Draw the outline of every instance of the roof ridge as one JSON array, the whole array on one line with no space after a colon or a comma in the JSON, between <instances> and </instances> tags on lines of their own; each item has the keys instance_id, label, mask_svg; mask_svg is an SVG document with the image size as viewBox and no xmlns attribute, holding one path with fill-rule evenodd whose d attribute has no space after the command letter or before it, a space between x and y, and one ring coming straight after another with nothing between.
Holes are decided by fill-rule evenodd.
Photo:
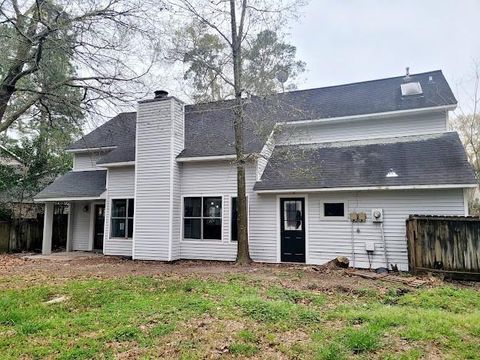
<instances>
[{"instance_id":1,"label":"roof ridge","mask_svg":"<svg viewBox=\"0 0 480 360\"><path fill-rule=\"evenodd\" d=\"M355 85L390 80L404 78L406 75L399 75L401 76L396 76L367 80L353 82L312 88L295 90L283 92L273 93L269 95L265 96L254 95L250 98L259 98L259 99L290 94L295 94L295 93L311 91L327 89ZM224 100L210 101L191 104L186 104L185 107L195 106L199 106L211 104L218 104L226 102L230 102L235 99L226 99ZM436 73L440 73L443 75L442 69L428 71L412 74L410 74L410 77L420 76L423 75Z\"/></svg>"}]
</instances>

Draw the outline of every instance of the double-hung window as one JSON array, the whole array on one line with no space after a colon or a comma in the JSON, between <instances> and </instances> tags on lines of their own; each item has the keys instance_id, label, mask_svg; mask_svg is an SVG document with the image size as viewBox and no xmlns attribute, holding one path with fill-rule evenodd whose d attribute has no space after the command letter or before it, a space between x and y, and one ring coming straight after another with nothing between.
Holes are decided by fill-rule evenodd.
<instances>
[{"instance_id":1,"label":"double-hung window","mask_svg":"<svg viewBox=\"0 0 480 360\"><path fill-rule=\"evenodd\" d=\"M184 197L184 228L183 239L209 240L222 240L222 197Z\"/></svg>"},{"instance_id":2,"label":"double-hung window","mask_svg":"<svg viewBox=\"0 0 480 360\"><path fill-rule=\"evenodd\" d=\"M134 203L134 199L112 199L111 218L111 238L132 238L133 234Z\"/></svg>"}]
</instances>

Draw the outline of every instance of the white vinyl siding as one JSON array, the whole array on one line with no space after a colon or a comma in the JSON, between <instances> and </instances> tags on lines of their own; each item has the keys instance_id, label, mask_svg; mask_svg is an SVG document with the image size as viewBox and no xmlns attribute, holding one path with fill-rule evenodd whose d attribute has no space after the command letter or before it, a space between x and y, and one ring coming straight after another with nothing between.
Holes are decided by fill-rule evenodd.
<instances>
[{"instance_id":1,"label":"white vinyl siding","mask_svg":"<svg viewBox=\"0 0 480 360\"><path fill-rule=\"evenodd\" d=\"M73 230L72 231L72 250L85 251L90 251L90 222L91 214L90 214L93 209L91 202L73 202L74 209L72 223ZM88 212L84 211L85 206L88 206Z\"/></svg>"},{"instance_id":2,"label":"white vinyl siding","mask_svg":"<svg viewBox=\"0 0 480 360\"><path fill-rule=\"evenodd\" d=\"M133 166L128 167L109 168L107 174L107 195L105 205L105 217L104 240L104 254L109 255L132 256L132 249L133 243L132 239L123 239L111 238L110 234L111 218L111 211L112 199L119 199L134 198L135 170Z\"/></svg>"},{"instance_id":3,"label":"white vinyl siding","mask_svg":"<svg viewBox=\"0 0 480 360\"><path fill-rule=\"evenodd\" d=\"M183 118L183 105L173 98L139 104L137 115L136 164L135 223L133 249L133 255L134 259L155 260L169 260L174 259L174 252L178 252L180 222L180 190L176 184L180 181L180 168L175 159L177 153L183 146L183 122L175 117ZM181 144L175 144L176 140L181 141Z\"/></svg>"},{"instance_id":4,"label":"white vinyl siding","mask_svg":"<svg viewBox=\"0 0 480 360\"><path fill-rule=\"evenodd\" d=\"M79 171L82 170L88 170L97 168L96 161L102 156L106 154L105 152L101 154L97 152L89 152L87 153L80 153L74 154L73 166L73 170Z\"/></svg>"},{"instance_id":5,"label":"white vinyl siding","mask_svg":"<svg viewBox=\"0 0 480 360\"><path fill-rule=\"evenodd\" d=\"M171 260L175 260L180 258L180 244L182 220L182 216L181 211L182 207L181 200L181 188L182 164L177 163L175 159L178 154L184 149L184 109L183 105L177 102L174 102L174 108L173 112L174 117L173 121L174 127L174 138L172 164L173 172L172 176L173 184L172 190L173 190L172 198L173 202L172 207L173 211L172 218L172 229Z\"/></svg>"},{"instance_id":6,"label":"white vinyl siding","mask_svg":"<svg viewBox=\"0 0 480 360\"><path fill-rule=\"evenodd\" d=\"M232 162L226 161L205 161L201 162L183 163L181 188L183 196L187 197L192 196L223 196L222 217L222 241L211 241L201 240L197 241L187 240L181 241L181 249L180 257L186 259L195 259L218 260L232 261L236 259L237 243L230 241L230 235L231 197L237 195L236 167ZM246 172L247 192L249 199L256 196L252 191L256 176L256 169L255 164L251 163L247 165ZM264 259L253 258L258 261L267 261ZM251 203L249 203L249 208L251 213ZM257 246L262 246L260 241ZM252 255L254 251L252 248Z\"/></svg>"},{"instance_id":7,"label":"white vinyl siding","mask_svg":"<svg viewBox=\"0 0 480 360\"><path fill-rule=\"evenodd\" d=\"M366 212L368 220L364 223L354 223L353 232L355 247L355 266L365 268L369 267L369 263L365 248L365 241L375 241L375 252L372 258L372 268L385 267L380 225L372 222L371 213L372 209L379 208L384 210L384 232L387 245L389 263L397 264L401 270L408 270L408 260L405 222L410 214L449 215L464 215L463 196L462 189L452 189L450 190L415 190L393 191L370 191L351 193L309 193L308 198L307 224L308 230L308 255L307 262L313 264L322 264L338 256L347 256L351 261L352 224L347 217L343 219L334 218L328 219L321 216L321 207L323 202L346 201L345 212Z\"/></svg>"},{"instance_id":8,"label":"white vinyl siding","mask_svg":"<svg viewBox=\"0 0 480 360\"><path fill-rule=\"evenodd\" d=\"M285 126L283 131L277 136L276 144L286 144L327 142L377 138L426 134L442 132L447 131L446 118L445 112L433 112L427 114L391 117L387 118L336 122L296 125Z\"/></svg>"}]
</instances>

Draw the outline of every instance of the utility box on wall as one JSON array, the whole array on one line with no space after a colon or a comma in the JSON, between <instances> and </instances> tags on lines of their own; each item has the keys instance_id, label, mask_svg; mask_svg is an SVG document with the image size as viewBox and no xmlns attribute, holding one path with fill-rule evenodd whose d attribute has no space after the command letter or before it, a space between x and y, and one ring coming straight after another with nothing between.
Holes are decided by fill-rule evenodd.
<instances>
[{"instance_id":1,"label":"utility box on wall","mask_svg":"<svg viewBox=\"0 0 480 360\"><path fill-rule=\"evenodd\" d=\"M383 209L372 209L372 221L375 223L382 223L383 221Z\"/></svg>"}]
</instances>

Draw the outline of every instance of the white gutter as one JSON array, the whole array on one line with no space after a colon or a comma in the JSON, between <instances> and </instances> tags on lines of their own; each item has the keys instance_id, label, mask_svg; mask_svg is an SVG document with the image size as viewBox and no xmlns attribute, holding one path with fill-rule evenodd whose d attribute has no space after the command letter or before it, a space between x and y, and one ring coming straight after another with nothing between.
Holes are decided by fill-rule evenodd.
<instances>
[{"instance_id":1,"label":"white gutter","mask_svg":"<svg viewBox=\"0 0 480 360\"><path fill-rule=\"evenodd\" d=\"M357 115L352 115L340 117L323 118L307 120L293 121L289 121L278 123L276 124L285 125L295 125L315 123L325 123L334 121L336 122L356 120L365 120L379 118L388 117L407 114L413 115L436 110L439 111L452 111L456 109L457 105L449 105L430 107L423 108L417 109L401 110L369 114Z\"/></svg>"},{"instance_id":2,"label":"white gutter","mask_svg":"<svg viewBox=\"0 0 480 360\"><path fill-rule=\"evenodd\" d=\"M100 200L104 200L104 198L102 197L71 197L67 198L55 198L35 199L34 197L34 202L38 203L51 202L59 202L78 201L85 201Z\"/></svg>"},{"instance_id":3,"label":"white gutter","mask_svg":"<svg viewBox=\"0 0 480 360\"><path fill-rule=\"evenodd\" d=\"M435 189L444 189L467 188L474 188L478 186L478 184L447 184L445 185L416 185L394 186L382 186L360 187L351 187L329 188L298 189L260 190L256 190L254 191L261 194L264 193L297 193L320 192L349 191L361 191L384 190L402 190Z\"/></svg>"},{"instance_id":4,"label":"white gutter","mask_svg":"<svg viewBox=\"0 0 480 360\"><path fill-rule=\"evenodd\" d=\"M128 161L124 162L108 163L105 163L97 164L98 167L103 167L107 168L112 167L118 167L133 166L135 165L135 161Z\"/></svg>"},{"instance_id":5,"label":"white gutter","mask_svg":"<svg viewBox=\"0 0 480 360\"><path fill-rule=\"evenodd\" d=\"M74 149L66 149L65 152L70 153L85 153L97 151L102 152L100 151L105 151L112 150L117 148L117 146L109 146L105 147L90 148Z\"/></svg>"},{"instance_id":6,"label":"white gutter","mask_svg":"<svg viewBox=\"0 0 480 360\"><path fill-rule=\"evenodd\" d=\"M193 157L180 157L175 160L178 162L191 162L204 161L225 160L234 160L236 159L236 155L223 155L219 156L213 156Z\"/></svg>"}]
</instances>

